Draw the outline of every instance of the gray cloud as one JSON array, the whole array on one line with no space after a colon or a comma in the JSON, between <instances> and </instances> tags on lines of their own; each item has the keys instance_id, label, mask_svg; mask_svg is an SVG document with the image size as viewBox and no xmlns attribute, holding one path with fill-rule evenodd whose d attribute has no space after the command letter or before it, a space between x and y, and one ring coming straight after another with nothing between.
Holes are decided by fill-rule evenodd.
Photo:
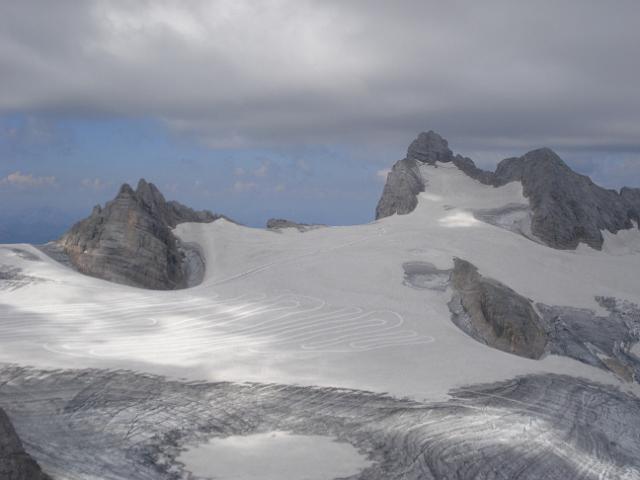
<instances>
[{"instance_id":1,"label":"gray cloud","mask_svg":"<svg viewBox=\"0 0 640 480\"><path fill-rule=\"evenodd\" d=\"M0 112L48 112L71 115L108 115L162 118L174 131L193 136L213 147L318 144L326 142L388 144L397 152L420 130L434 127L464 149L519 149L543 144L558 148L596 148L640 152L640 98L637 81L640 76L637 48L640 43L640 2L623 0L613 3L583 0L526 2L498 1L487 2L280 0L257 2L245 0L191 1L67 1L47 2L23 0L0 5Z\"/></svg>"}]
</instances>

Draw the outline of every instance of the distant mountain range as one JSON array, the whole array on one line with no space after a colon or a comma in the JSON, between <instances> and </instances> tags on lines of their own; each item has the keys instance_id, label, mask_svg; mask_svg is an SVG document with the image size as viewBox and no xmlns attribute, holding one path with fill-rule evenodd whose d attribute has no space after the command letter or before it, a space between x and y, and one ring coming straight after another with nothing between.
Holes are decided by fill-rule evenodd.
<instances>
[{"instance_id":1,"label":"distant mountain range","mask_svg":"<svg viewBox=\"0 0 640 480\"><path fill-rule=\"evenodd\" d=\"M68 212L45 207L45 208L34 209L10 213L0 214L0 243L21 243L42 244L57 239L77 221L79 213L75 212Z\"/></svg>"}]
</instances>

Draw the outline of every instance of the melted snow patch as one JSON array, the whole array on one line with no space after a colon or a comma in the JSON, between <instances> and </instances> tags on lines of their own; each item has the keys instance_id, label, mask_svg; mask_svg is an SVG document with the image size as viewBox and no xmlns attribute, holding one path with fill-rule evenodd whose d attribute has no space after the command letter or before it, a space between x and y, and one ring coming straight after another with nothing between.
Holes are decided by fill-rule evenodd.
<instances>
[{"instance_id":1,"label":"melted snow patch","mask_svg":"<svg viewBox=\"0 0 640 480\"><path fill-rule=\"evenodd\" d=\"M336 442L330 437L311 435L295 435L287 432L273 431L273 432L213 439L206 444L187 450L180 456L179 461L185 464L185 468L198 477L213 478L221 480L280 480L284 479L325 480L354 475L372 464L350 444Z\"/></svg>"}]
</instances>

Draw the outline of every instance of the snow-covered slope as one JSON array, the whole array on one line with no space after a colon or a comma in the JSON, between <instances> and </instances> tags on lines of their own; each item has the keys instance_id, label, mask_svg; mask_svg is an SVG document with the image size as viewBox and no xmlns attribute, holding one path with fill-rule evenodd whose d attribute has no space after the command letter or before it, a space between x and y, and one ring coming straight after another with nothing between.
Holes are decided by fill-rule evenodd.
<instances>
[{"instance_id":1,"label":"snow-covered slope","mask_svg":"<svg viewBox=\"0 0 640 480\"><path fill-rule=\"evenodd\" d=\"M637 280L640 258L637 253L622 254L621 243L630 253L639 248L638 239L628 232L607 237L607 247L601 253L586 246L575 251L556 251L512 232L475 219L472 209L492 209L526 202L517 182L496 189L476 182L451 165L422 166L428 186L413 214L390 217L367 225L324 228L303 233L290 229L278 234L266 230L247 228L223 220L210 224L180 224L175 232L183 241L200 244L208 264L203 284L183 291L155 292L89 278L56 263L29 245L2 246L0 262L13 279L3 282L0 329L1 361L42 366L132 367L143 370L171 374L195 379L282 382L360 388L430 399L443 399L451 388L475 382L496 381L531 372L552 372L588 376L601 381L618 383L613 376L564 357L550 355L539 361L520 358L480 345L451 323L449 308L450 290L421 290L405 285L403 263L415 261L428 262L443 270L451 268L454 256L475 264L483 275L496 279L537 303L602 310L595 296L612 296L640 304L640 287Z\"/></svg>"},{"instance_id":2,"label":"snow-covered slope","mask_svg":"<svg viewBox=\"0 0 640 480\"><path fill-rule=\"evenodd\" d=\"M423 402L446 401L452 390L485 383L508 381L523 375L552 374L576 377L639 395L638 384L610 371L577 360L575 356L549 353L539 360L524 358L483 345L452 323L449 304L453 293L444 272L441 280L412 283L405 273L408 264L432 265L436 273L451 270L457 257L476 265L481 274L513 289L536 305L592 310L594 316L610 314L595 297L612 297L631 306L640 304L640 236L636 231L606 232L602 252L583 245L574 251L556 250L535 241L530 232L528 202L518 181L497 188L479 183L450 163L420 166L426 186L412 214L391 216L366 225L321 228L302 232L289 228L278 232L249 228L226 221L181 224L173 231L183 242L198 243L206 260L205 280L196 287L175 291L149 291L84 276L57 263L30 245L0 245L0 361L43 369L120 368L190 380L275 383L368 390ZM624 318L630 324L639 319L635 309Z\"/></svg>"}]
</instances>

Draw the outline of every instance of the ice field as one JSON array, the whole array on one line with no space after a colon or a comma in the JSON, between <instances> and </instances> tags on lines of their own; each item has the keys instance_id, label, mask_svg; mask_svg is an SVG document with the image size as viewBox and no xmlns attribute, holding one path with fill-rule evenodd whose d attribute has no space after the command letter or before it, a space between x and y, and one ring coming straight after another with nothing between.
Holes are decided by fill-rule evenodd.
<instances>
[{"instance_id":1,"label":"ice field","mask_svg":"<svg viewBox=\"0 0 640 480\"><path fill-rule=\"evenodd\" d=\"M582 245L575 251L554 250L529 239L514 230L527 234L527 212L521 209L514 214L508 207L527 204L519 182L496 188L479 184L449 164L422 167L429 184L414 213L356 226L319 228L302 233L292 228L280 232L244 227L222 220L207 224L180 224L175 232L184 241L198 244L206 262L206 275L201 285L178 291L149 291L90 278L56 262L31 245L0 245L1 284L0 297L0 361L43 368L123 368L193 380L253 381L354 388L420 399L446 399L451 388L477 383L498 381L529 373L557 373L583 377L629 389L637 388L606 372L568 358L551 355L533 361L489 348L470 338L450 321L449 290L417 289L404 282L403 263L415 261L428 262L442 269L452 268L454 256L473 262L482 274L500 281L537 303L601 310L594 296L613 296L639 304L640 235L635 231L607 234L603 252ZM495 226L477 219L477 209L498 212Z\"/></svg>"}]
</instances>

